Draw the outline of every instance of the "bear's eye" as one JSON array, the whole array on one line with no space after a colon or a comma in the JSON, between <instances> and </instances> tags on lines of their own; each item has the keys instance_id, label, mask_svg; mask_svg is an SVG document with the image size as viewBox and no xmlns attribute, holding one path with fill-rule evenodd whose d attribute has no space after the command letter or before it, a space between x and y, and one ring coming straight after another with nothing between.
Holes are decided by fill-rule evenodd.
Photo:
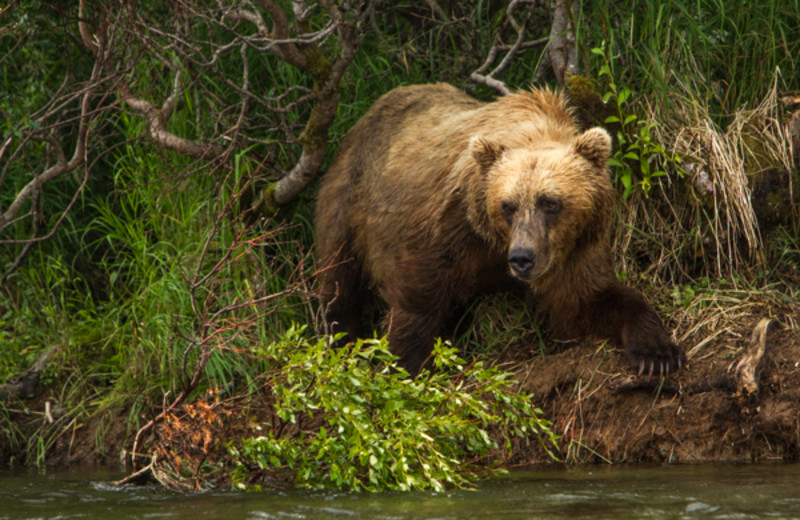
<instances>
[{"instance_id":1,"label":"bear's eye","mask_svg":"<svg viewBox=\"0 0 800 520\"><path fill-rule=\"evenodd\" d=\"M504 201L501 205L501 212L503 217L506 221L510 221L511 218L516 210L516 205L508 201Z\"/></svg>"},{"instance_id":2,"label":"bear's eye","mask_svg":"<svg viewBox=\"0 0 800 520\"><path fill-rule=\"evenodd\" d=\"M540 200L540 207L542 211L548 214L554 214L558 213L561 209L561 205L560 201L546 197L542 197Z\"/></svg>"}]
</instances>

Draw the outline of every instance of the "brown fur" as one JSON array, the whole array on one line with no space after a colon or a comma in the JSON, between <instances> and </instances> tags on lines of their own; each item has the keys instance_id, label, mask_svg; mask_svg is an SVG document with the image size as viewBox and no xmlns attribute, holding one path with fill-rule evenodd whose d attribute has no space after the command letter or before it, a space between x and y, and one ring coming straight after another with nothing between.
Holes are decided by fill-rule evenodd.
<instances>
[{"instance_id":1,"label":"brown fur","mask_svg":"<svg viewBox=\"0 0 800 520\"><path fill-rule=\"evenodd\" d=\"M400 87L381 97L348 133L320 188L315 221L318 258L321 263L320 293L328 321L337 330L359 337L362 302L375 290L390 307L387 323L390 348L414 374L430 354L432 343L454 311L478 293L526 282L538 299L537 308L559 335L574 337L590 334L610 338L624 345L631 363L641 369L665 373L679 368L684 354L672 343L654 311L638 293L615 282L609 240L614 192L605 166L612 147L607 132L597 127L580 134L562 96L547 90L524 91L484 105L447 84Z\"/></svg>"}]
</instances>

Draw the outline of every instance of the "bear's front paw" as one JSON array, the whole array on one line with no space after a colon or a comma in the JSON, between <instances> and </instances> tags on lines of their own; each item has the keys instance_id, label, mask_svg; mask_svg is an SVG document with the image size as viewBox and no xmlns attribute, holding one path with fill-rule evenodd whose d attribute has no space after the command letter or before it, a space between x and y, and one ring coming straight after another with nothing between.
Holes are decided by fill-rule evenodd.
<instances>
[{"instance_id":1,"label":"bear's front paw","mask_svg":"<svg viewBox=\"0 0 800 520\"><path fill-rule=\"evenodd\" d=\"M638 375L653 375L666 376L680 369L687 362L683 350L674 343L665 334L647 338L640 337L627 341L625 346L628 359L632 367L638 371Z\"/></svg>"}]
</instances>

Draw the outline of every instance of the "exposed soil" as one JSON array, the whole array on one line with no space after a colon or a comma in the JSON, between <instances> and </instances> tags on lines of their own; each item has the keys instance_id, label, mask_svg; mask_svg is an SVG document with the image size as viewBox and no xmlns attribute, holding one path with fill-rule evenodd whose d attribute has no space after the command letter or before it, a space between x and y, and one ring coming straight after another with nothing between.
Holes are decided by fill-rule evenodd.
<instances>
[{"instance_id":1,"label":"exposed soil","mask_svg":"<svg viewBox=\"0 0 800 520\"><path fill-rule=\"evenodd\" d=\"M800 457L800 333L792 305L775 307L764 301L753 301L720 311L719 323L685 323L677 329L688 354L688 366L668 379L632 376L621 349L601 347L599 343L576 345L549 356L528 362L517 372L523 388L534 393L544 413L553 423L553 430L561 435L560 458L569 461L654 462L692 463L705 462L747 462L773 460L793 460ZM737 363L758 350L758 340L765 340L763 358L748 358L754 379L750 384L736 374ZM532 442L532 450L518 449L513 462L524 463L547 461L547 456ZM752 332L763 318L771 319L764 336L751 344Z\"/></svg>"}]
</instances>

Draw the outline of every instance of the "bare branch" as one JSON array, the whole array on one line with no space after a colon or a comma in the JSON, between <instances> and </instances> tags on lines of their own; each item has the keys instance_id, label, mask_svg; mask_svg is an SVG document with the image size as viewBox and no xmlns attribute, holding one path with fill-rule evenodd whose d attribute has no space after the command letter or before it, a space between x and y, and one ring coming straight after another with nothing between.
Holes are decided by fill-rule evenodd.
<instances>
[{"instance_id":1,"label":"bare branch","mask_svg":"<svg viewBox=\"0 0 800 520\"><path fill-rule=\"evenodd\" d=\"M505 15L505 21L495 36L494 43L482 65L476 70L470 74L470 80L476 83L483 84L498 91L502 95L509 95L511 92L505 82L495 77L505 71L520 51L530 48L547 44L550 38L543 38L526 42L527 32L527 26L531 18L534 6L525 11L523 21L519 22L514 15L524 4L533 4L533 2L521 0L513 0L507 8ZM505 26L510 26L516 31L516 38L512 45L503 44L502 33ZM496 67L487 73L502 52L506 54Z\"/></svg>"},{"instance_id":2,"label":"bare branch","mask_svg":"<svg viewBox=\"0 0 800 520\"><path fill-rule=\"evenodd\" d=\"M256 26L258 30L258 34L262 36L267 36L270 32L263 18L255 12L242 9L235 8L223 14L223 21L227 18L234 20L246 21Z\"/></svg>"},{"instance_id":3,"label":"bare branch","mask_svg":"<svg viewBox=\"0 0 800 520\"><path fill-rule=\"evenodd\" d=\"M578 60L576 50L575 37L572 23L574 8L574 0L555 0L553 6L553 19L550 36L551 43L548 49L548 55L552 64L552 68L560 85L564 88L567 77L578 73Z\"/></svg>"},{"instance_id":4,"label":"bare branch","mask_svg":"<svg viewBox=\"0 0 800 520\"><path fill-rule=\"evenodd\" d=\"M276 184L273 194L273 201L280 206L293 200L309 183L318 172L325 157L328 130L334 119L339 102L340 83L345 71L355 56L361 36L357 23L346 21L343 9L328 0L321 0L320 3L326 10L337 28L340 43L339 52L333 63L327 62L316 47L307 47L303 49L315 63L325 63L314 70L308 71L315 80L314 89L315 103L306 126L297 141L303 146L301 157L289 173Z\"/></svg>"},{"instance_id":5,"label":"bare branch","mask_svg":"<svg viewBox=\"0 0 800 520\"><path fill-rule=\"evenodd\" d=\"M171 93L164 102L160 110L166 120L168 120L172 115L183 92L183 72L176 66L174 75L172 92Z\"/></svg>"},{"instance_id":6,"label":"bare branch","mask_svg":"<svg viewBox=\"0 0 800 520\"><path fill-rule=\"evenodd\" d=\"M100 65L96 62L87 86L84 90L80 103L80 109L78 135L71 158L67 160L61 144L51 136L45 135L37 136L31 135L29 139L45 141L55 153L56 159L55 164L46 169L42 173L34 175L33 179L20 189L11 203L4 211L0 212L0 233L16 222L16 217L29 200L40 193L45 184L56 178L73 171L80 166L85 164L88 139L89 122L92 115L91 102L94 93L101 83L100 74ZM35 236L25 240L2 240L0 243L16 243L37 242L48 239L56 230L77 198L78 194L85 185L87 179L84 179L68 207L64 210L51 231L42 237ZM50 115L50 111L39 118L40 122Z\"/></svg>"},{"instance_id":7,"label":"bare branch","mask_svg":"<svg viewBox=\"0 0 800 520\"><path fill-rule=\"evenodd\" d=\"M434 13L444 22L449 22L450 18L444 10L438 3L436 0L426 0L426 2Z\"/></svg>"},{"instance_id":8,"label":"bare branch","mask_svg":"<svg viewBox=\"0 0 800 520\"><path fill-rule=\"evenodd\" d=\"M167 113L145 100L134 96L127 86L120 86L120 93L124 102L134 110L145 116L151 137L159 144L166 148L194 158L211 160L221 156L225 153L225 148L209 143L199 143L179 136L167 130Z\"/></svg>"},{"instance_id":9,"label":"bare branch","mask_svg":"<svg viewBox=\"0 0 800 520\"><path fill-rule=\"evenodd\" d=\"M297 67L307 71L309 66L307 57L290 38L289 25L288 19L283 9L274 0L256 0L259 6L267 12L272 22L272 29L267 36L272 40L280 41L280 43L274 41L269 50L285 61Z\"/></svg>"},{"instance_id":10,"label":"bare branch","mask_svg":"<svg viewBox=\"0 0 800 520\"><path fill-rule=\"evenodd\" d=\"M499 92L501 95L506 96L512 94L506 83L489 75L487 76L474 72L470 74L470 78L473 82L483 84Z\"/></svg>"},{"instance_id":11,"label":"bare branch","mask_svg":"<svg viewBox=\"0 0 800 520\"><path fill-rule=\"evenodd\" d=\"M78 21L79 33L84 44L95 54L99 51L99 43L95 37L93 37L90 31L85 16L84 18L85 8L85 0L80 0L79 2Z\"/></svg>"},{"instance_id":12,"label":"bare branch","mask_svg":"<svg viewBox=\"0 0 800 520\"><path fill-rule=\"evenodd\" d=\"M83 166L83 179L76 193L87 183L90 172L86 162L91 127L104 121L103 112L121 107L144 118L147 133L156 146L204 161L218 161L230 168L230 154L244 145L258 144L254 164L257 170L274 163L270 155L278 143L300 146L298 158L285 176L280 166L271 166L275 183L270 204L285 204L294 199L319 171L325 156L329 130L337 111L341 80L361 41L360 21L368 10L359 9L359 2L311 1L295 0L289 12L275 0L241 0L231 4L220 0L215 7L186 0L176 10L178 18L160 26L126 1L118 4L116 10L97 5L98 13L88 13L86 0L79 0L74 31L95 59L91 77L76 89L73 75L68 71L56 94L28 117L32 125L0 142L0 185L13 170L9 165L24 161L28 150L38 142L44 143L52 162L30 177L0 210L0 232L22 222L42 218L30 201L43 200L44 185ZM253 53L267 52L311 77L312 88L298 84L280 85L264 90L262 77L254 86ZM197 137L181 135L169 125L187 93L193 96ZM26 240L5 240L0 243L26 244L39 242L52 236L75 201L76 197L47 230L31 224ZM153 99L153 82L138 75L145 69L156 73L161 65L172 83ZM207 41L196 40L196 32L181 28L207 26ZM67 146L58 131L62 126L77 133ZM240 68L239 78L231 76L228 63L237 63ZM142 58L149 60L146 68L137 66ZM225 36L218 41L213 40L221 31ZM22 247L22 257L31 248ZM320 11L328 17L320 22Z\"/></svg>"},{"instance_id":13,"label":"bare branch","mask_svg":"<svg viewBox=\"0 0 800 520\"><path fill-rule=\"evenodd\" d=\"M340 84L345 70L354 57L360 41L359 18L348 20L350 6L324 0L315 3L327 13L330 21L321 29L311 32L308 21L314 4L298 0L293 3L294 23L301 33L292 37L287 13L273 0L255 0L255 5L245 2L232 7L222 5L216 17L205 11L196 9L191 13L210 24L222 27L234 36L233 40L219 45L211 43L211 59L203 58L199 47L174 34L148 28L148 32L173 41L170 49L199 66L213 69L222 56L238 47L242 66L242 83L236 84L223 74L218 75L219 79L242 95L243 101L238 104L238 116L222 134L231 136L235 145L245 121L249 99L264 105L264 98L253 94L250 88L247 49L268 52L309 74L314 81L311 92L281 107L280 101L285 94L273 98L279 105L268 104L267 109L276 114L286 114L311 101L312 107L302 132L296 138L286 127L293 142L302 146L300 157L292 168L273 188L271 201L279 205L289 203L310 182L319 170L325 156L328 130L335 116L338 105ZM145 117L151 137L161 146L195 158L212 159L222 156L228 148L186 139L169 132L167 124L181 85L181 77L176 77L172 97L166 100L160 109L133 91L129 82L120 83L118 89L124 102L131 108ZM320 46L335 34L339 47L331 59L323 54ZM256 34L248 34L229 22L244 22L256 28ZM144 40L150 52L157 52L158 44L148 42L140 30L134 37ZM176 66L170 65L176 76L180 76Z\"/></svg>"}]
</instances>

